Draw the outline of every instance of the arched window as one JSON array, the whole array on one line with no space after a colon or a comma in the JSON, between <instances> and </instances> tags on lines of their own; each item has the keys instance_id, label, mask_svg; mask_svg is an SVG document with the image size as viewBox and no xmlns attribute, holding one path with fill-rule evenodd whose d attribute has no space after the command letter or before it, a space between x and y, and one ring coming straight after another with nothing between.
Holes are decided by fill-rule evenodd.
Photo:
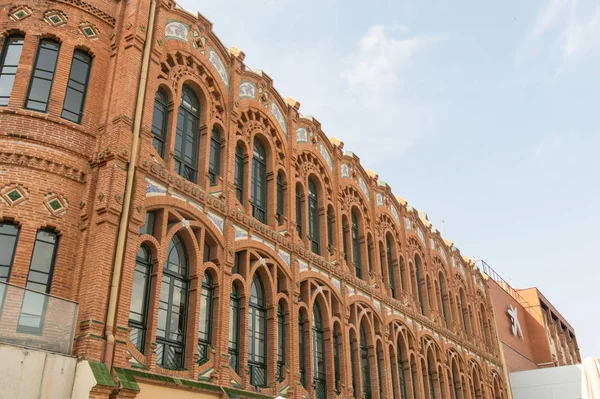
<instances>
[{"instance_id":1,"label":"arched window","mask_svg":"<svg viewBox=\"0 0 600 399\"><path fill-rule=\"evenodd\" d=\"M460 288L459 291L459 300L458 298L459 311L462 322L462 324L464 332L468 332L467 323L468 311L466 306L466 302L464 292L462 288Z\"/></svg>"},{"instance_id":2,"label":"arched window","mask_svg":"<svg viewBox=\"0 0 600 399\"><path fill-rule=\"evenodd\" d=\"M240 301L239 290L236 284L233 284L230 295L229 329L228 346L228 352L230 356L230 365L235 372L239 374L239 342L240 320Z\"/></svg>"},{"instance_id":3,"label":"arched window","mask_svg":"<svg viewBox=\"0 0 600 399\"><path fill-rule=\"evenodd\" d=\"M250 369L250 380L252 386L259 387L264 387L267 381L266 368L267 340L266 342L266 301L264 289L262 282L259 276L256 273L252 281L250 300L249 305L248 340L248 365Z\"/></svg>"},{"instance_id":4,"label":"arched window","mask_svg":"<svg viewBox=\"0 0 600 399\"><path fill-rule=\"evenodd\" d=\"M155 94L155 98L152 122L153 146L160 156L164 157L165 146L168 121L168 98L163 89L159 89Z\"/></svg>"},{"instance_id":5,"label":"arched window","mask_svg":"<svg viewBox=\"0 0 600 399\"><path fill-rule=\"evenodd\" d=\"M198 331L198 346L199 362L202 363L208 358L208 346L211 344L212 332L213 302L214 292L213 283L213 279L210 272L206 271L202 283L202 287L200 299L199 330Z\"/></svg>"},{"instance_id":6,"label":"arched window","mask_svg":"<svg viewBox=\"0 0 600 399\"><path fill-rule=\"evenodd\" d=\"M370 233L367 237L367 242L368 268L370 273L374 272L373 271L373 244Z\"/></svg>"},{"instance_id":7,"label":"arched window","mask_svg":"<svg viewBox=\"0 0 600 399\"><path fill-rule=\"evenodd\" d=\"M452 384L454 396L454 399L463 399L463 391L461 382L460 373L455 359L452 362Z\"/></svg>"},{"instance_id":8,"label":"arched window","mask_svg":"<svg viewBox=\"0 0 600 399\"><path fill-rule=\"evenodd\" d=\"M302 237L303 231L302 221L303 217L302 206L302 195L303 197L302 187L299 183L296 186L296 229L300 237Z\"/></svg>"},{"instance_id":9,"label":"arched window","mask_svg":"<svg viewBox=\"0 0 600 399\"><path fill-rule=\"evenodd\" d=\"M13 223L0 223L0 282L8 282L10 276L19 234L19 227Z\"/></svg>"},{"instance_id":10,"label":"arched window","mask_svg":"<svg viewBox=\"0 0 600 399\"><path fill-rule=\"evenodd\" d=\"M408 398L406 382L406 367L407 363L403 349L404 347L401 335L398 338L397 349L397 353L398 353L397 357L399 373L399 378L401 399L406 399Z\"/></svg>"},{"instance_id":11,"label":"arched window","mask_svg":"<svg viewBox=\"0 0 600 399\"><path fill-rule=\"evenodd\" d=\"M348 262L348 251L347 240L347 236L349 233L349 229L347 221L348 220L344 217L342 220L342 238L343 244L344 260Z\"/></svg>"},{"instance_id":12,"label":"arched window","mask_svg":"<svg viewBox=\"0 0 600 399\"><path fill-rule=\"evenodd\" d=\"M58 56L60 48L60 43L52 39L41 39L34 66L32 72L27 96L24 108L46 113L50 97L57 64Z\"/></svg>"},{"instance_id":13,"label":"arched window","mask_svg":"<svg viewBox=\"0 0 600 399\"><path fill-rule=\"evenodd\" d=\"M184 85L182 91L181 102L178 113L174 153L175 165L175 172L189 181L195 182L197 177L199 140L199 121L200 115L199 102L198 98L191 88Z\"/></svg>"},{"instance_id":14,"label":"arched window","mask_svg":"<svg viewBox=\"0 0 600 399\"><path fill-rule=\"evenodd\" d=\"M404 292L408 292L408 287L409 281L407 277L407 272L405 264L404 259L401 255L399 260L400 264L400 273L402 289Z\"/></svg>"},{"instance_id":15,"label":"arched window","mask_svg":"<svg viewBox=\"0 0 600 399\"><path fill-rule=\"evenodd\" d=\"M328 245L328 250L330 254L333 254L334 242L334 220L333 211L330 206L327 211L327 223Z\"/></svg>"},{"instance_id":16,"label":"arched window","mask_svg":"<svg viewBox=\"0 0 600 399\"><path fill-rule=\"evenodd\" d=\"M396 286L394 269L393 265L392 252L392 246L391 241L389 235L386 239L386 249L387 263L389 275L389 281L393 298L396 299Z\"/></svg>"},{"instance_id":17,"label":"arched window","mask_svg":"<svg viewBox=\"0 0 600 399\"><path fill-rule=\"evenodd\" d=\"M415 275L417 291L418 299L420 307L421 313L425 315L425 307L423 297L422 289L421 268L421 260L419 256L415 254Z\"/></svg>"},{"instance_id":18,"label":"arched window","mask_svg":"<svg viewBox=\"0 0 600 399\"><path fill-rule=\"evenodd\" d=\"M77 123L81 123L87 90L92 61L92 57L85 51L78 49L74 51L72 60L70 73L65 94L61 118Z\"/></svg>"},{"instance_id":19,"label":"arched window","mask_svg":"<svg viewBox=\"0 0 600 399\"><path fill-rule=\"evenodd\" d=\"M136 256L136 264L134 272L134 278L132 290L129 317L129 327L131 328L130 337L131 342L140 352L144 353L147 319L148 303L152 265L151 251L146 245L142 244Z\"/></svg>"},{"instance_id":20,"label":"arched window","mask_svg":"<svg viewBox=\"0 0 600 399\"><path fill-rule=\"evenodd\" d=\"M299 319L298 323L299 331L299 365L300 381L303 386L306 387L306 363L305 356L306 358L305 337L305 323L304 316L302 310L299 313Z\"/></svg>"},{"instance_id":21,"label":"arched window","mask_svg":"<svg viewBox=\"0 0 600 399\"><path fill-rule=\"evenodd\" d=\"M5 39L3 49L0 58L0 106L4 106L8 105L19 63L24 40L24 36L20 35L13 35Z\"/></svg>"},{"instance_id":22,"label":"arched window","mask_svg":"<svg viewBox=\"0 0 600 399\"><path fill-rule=\"evenodd\" d=\"M157 345L156 352L158 365L170 369L178 369L183 368L186 330L187 306L189 287L189 276L187 251L181 236L177 233L173 237L168 246L167 259L163 267L163 274L159 304L157 332Z\"/></svg>"},{"instance_id":23,"label":"arched window","mask_svg":"<svg viewBox=\"0 0 600 399\"><path fill-rule=\"evenodd\" d=\"M213 126L213 129L211 133L210 146L209 166L208 170L210 185L213 186L217 184L217 179L220 173L221 155L221 135L217 128Z\"/></svg>"},{"instance_id":24,"label":"arched window","mask_svg":"<svg viewBox=\"0 0 600 399\"><path fill-rule=\"evenodd\" d=\"M252 188L251 193L252 211L253 217L265 224L267 223L267 165L266 152L261 142L256 137L254 140L254 147L252 169Z\"/></svg>"},{"instance_id":25,"label":"arched window","mask_svg":"<svg viewBox=\"0 0 600 399\"><path fill-rule=\"evenodd\" d=\"M383 375L384 369L383 371L384 363L384 354L381 348L379 343L377 346L377 366L378 378L379 392L379 396L380 398L384 398L385 394L384 393L385 391L383 381Z\"/></svg>"},{"instance_id":26,"label":"arched window","mask_svg":"<svg viewBox=\"0 0 600 399\"><path fill-rule=\"evenodd\" d=\"M320 229L319 206L318 195L316 185L311 177L308 181L308 233L312 252L320 255Z\"/></svg>"},{"instance_id":27,"label":"arched window","mask_svg":"<svg viewBox=\"0 0 600 399\"><path fill-rule=\"evenodd\" d=\"M413 393L413 398L418 398L417 394L418 390L417 384L418 380L418 375L416 358L414 356L411 356L410 364L411 372L411 382Z\"/></svg>"},{"instance_id":28,"label":"arched window","mask_svg":"<svg viewBox=\"0 0 600 399\"><path fill-rule=\"evenodd\" d=\"M449 328L449 324L447 306L448 306L447 301L447 293L446 289L444 276L440 273L439 277L440 297L440 303L442 312L442 316L443 316L446 328Z\"/></svg>"},{"instance_id":29,"label":"arched window","mask_svg":"<svg viewBox=\"0 0 600 399\"><path fill-rule=\"evenodd\" d=\"M278 306L277 319L278 323L277 338L278 344L277 349L278 363L277 361L278 369L278 377L281 382L284 377L284 370L286 354L285 353L285 314L284 307L281 301Z\"/></svg>"},{"instance_id":30,"label":"arched window","mask_svg":"<svg viewBox=\"0 0 600 399\"><path fill-rule=\"evenodd\" d=\"M361 376L358 371L356 367L360 359L359 358L360 355L357 348L357 340L355 339L355 335L353 330L350 335L350 346L351 354L350 352L351 360L352 384L353 391L356 396L357 390L357 384L356 386L357 381Z\"/></svg>"},{"instance_id":31,"label":"arched window","mask_svg":"<svg viewBox=\"0 0 600 399\"><path fill-rule=\"evenodd\" d=\"M318 399L327 399L326 371L325 356L325 345L323 323L322 316L318 305L316 302L313 306L312 340L313 342L313 378L315 387L316 397Z\"/></svg>"},{"instance_id":32,"label":"arched window","mask_svg":"<svg viewBox=\"0 0 600 399\"><path fill-rule=\"evenodd\" d=\"M434 382L435 384L436 377L435 379L436 370L435 365L435 361L433 361L431 351L429 351L429 355L427 357L427 373L430 396L429 395L430 399L436 399L436 392Z\"/></svg>"},{"instance_id":33,"label":"arched window","mask_svg":"<svg viewBox=\"0 0 600 399\"><path fill-rule=\"evenodd\" d=\"M361 368L361 376L362 382L363 398L367 399L371 399L371 385L370 370L369 355L367 339L365 331L362 325L360 331L360 346Z\"/></svg>"},{"instance_id":34,"label":"arched window","mask_svg":"<svg viewBox=\"0 0 600 399\"><path fill-rule=\"evenodd\" d=\"M356 276L362 279L362 266L360 248L359 233L358 222L358 218L355 211L352 211L351 218L352 216L352 233L351 231L352 242L353 260L356 271Z\"/></svg>"},{"instance_id":35,"label":"arched window","mask_svg":"<svg viewBox=\"0 0 600 399\"><path fill-rule=\"evenodd\" d=\"M283 225L284 207L284 183L282 174L281 172L277 174L277 180L276 203L276 209L278 225Z\"/></svg>"},{"instance_id":36,"label":"arched window","mask_svg":"<svg viewBox=\"0 0 600 399\"><path fill-rule=\"evenodd\" d=\"M234 174L234 183L236 196L239 202L242 204L244 203L244 183L245 179L244 172L244 151L239 143L236 147L235 157Z\"/></svg>"},{"instance_id":37,"label":"arched window","mask_svg":"<svg viewBox=\"0 0 600 399\"><path fill-rule=\"evenodd\" d=\"M341 381L341 374L340 357L342 356L343 350L342 345L341 334L339 330L338 324L335 324L333 334L333 343L334 365L334 373L336 392L338 395L341 391L340 383Z\"/></svg>"}]
</instances>

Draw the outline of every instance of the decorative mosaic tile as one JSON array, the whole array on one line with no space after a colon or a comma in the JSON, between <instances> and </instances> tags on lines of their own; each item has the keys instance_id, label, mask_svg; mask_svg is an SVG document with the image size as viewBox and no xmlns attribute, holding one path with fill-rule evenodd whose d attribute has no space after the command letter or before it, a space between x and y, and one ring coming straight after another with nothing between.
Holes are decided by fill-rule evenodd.
<instances>
[{"instance_id":1,"label":"decorative mosaic tile","mask_svg":"<svg viewBox=\"0 0 600 399\"><path fill-rule=\"evenodd\" d=\"M366 184L361 176L359 176L358 181L361 189L369 201L370 197L368 188Z\"/></svg>"},{"instance_id":2,"label":"decorative mosaic tile","mask_svg":"<svg viewBox=\"0 0 600 399\"><path fill-rule=\"evenodd\" d=\"M32 15L32 11L29 7L25 6L22 5L14 8L9 11L9 18L13 21L20 21Z\"/></svg>"},{"instance_id":3,"label":"decorative mosaic tile","mask_svg":"<svg viewBox=\"0 0 600 399\"><path fill-rule=\"evenodd\" d=\"M296 129L296 142L308 142L308 132L306 128L301 128L303 127Z\"/></svg>"},{"instance_id":4,"label":"decorative mosaic tile","mask_svg":"<svg viewBox=\"0 0 600 399\"><path fill-rule=\"evenodd\" d=\"M217 227L221 233L223 233L224 227L224 218L212 212L208 212L207 216Z\"/></svg>"},{"instance_id":5,"label":"decorative mosaic tile","mask_svg":"<svg viewBox=\"0 0 600 399\"><path fill-rule=\"evenodd\" d=\"M234 230L235 240L243 240L248 239L249 232L248 231L248 230L238 225L234 224Z\"/></svg>"},{"instance_id":6,"label":"decorative mosaic tile","mask_svg":"<svg viewBox=\"0 0 600 399\"><path fill-rule=\"evenodd\" d=\"M376 198L377 207L378 206L383 206L383 197L381 193L377 193Z\"/></svg>"},{"instance_id":7,"label":"decorative mosaic tile","mask_svg":"<svg viewBox=\"0 0 600 399\"><path fill-rule=\"evenodd\" d=\"M322 142L320 145L320 150L321 154L325 160L330 170L333 170L333 165L331 156L325 145Z\"/></svg>"},{"instance_id":8,"label":"decorative mosaic tile","mask_svg":"<svg viewBox=\"0 0 600 399\"><path fill-rule=\"evenodd\" d=\"M79 29L82 34L88 39L96 39L98 38L100 33L97 27L93 24L89 22L84 21L79 24Z\"/></svg>"},{"instance_id":9,"label":"decorative mosaic tile","mask_svg":"<svg viewBox=\"0 0 600 399\"><path fill-rule=\"evenodd\" d=\"M166 187L150 179L146 178L146 185L147 183L146 191L146 195L147 197L154 196L161 196L166 195Z\"/></svg>"},{"instance_id":10,"label":"decorative mosaic tile","mask_svg":"<svg viewBox=\"0 0 600 399\"><path fill-rule=\"evenodd\" d=\"M21 185L17 185L13 184L8 186L4 188L0 191L0 195L6 202L10 206L16 206L26 201L29 197L28 191L24 189Z\"/></svg>"},{"instance_id":11,"label":"decorative mosaic tile","mask_svg":"<svg viewBox=\"0 0 600 399\"><path fill-rule=\"evenodd\" d=\"M209 52L209 58L208 56L209 61L214 67L221 78L227 90L229 90L229 85L230 79L229 74L222 60L217 53L214 48L210 47Z\"/></svg>"},{"instance_id":12,"label":"decorative mosaic tile","mask_svg":"<svg viewBox=\"0 0 600 399\"><path fill-rule=\"evenodd\" d=\"M52 26L53 26L57 27L65 24L68 22L68 18L66 17L65 13L59 10L53 9L49 10L47 10L44 14L43 18L46 23Z\"/></svg>"},{"instance_id":13,"label":"decorative mosaic tile","mask_svg":"<svg viewBox=\"0 0 600 399\"><path fill-rule=\"evenodd\" d=\"M240 86L239 95L240 99L245 98L250 98L255 99L256 97L256 84L252 82L246 81L241 81Z\"/></svg>"},{"instance_id":14,"label":"decorative mosaic tile","mask_svg":"<svg viewBox=\"0 0 600 399\"><path fill-rule=\"evenodd\" d=\"M288 266L290 266L291 262L291 256L289 252L279 249L278 252L279 255L286 264Z\"/></svg>"},{"instance_id":15,"label":"decorative mosaic tile","mask_svg":"<svg viewBox=\"0 0 600 399\"><path fill-rule=\"evenodd\" d=\"M337 278L333 277L332 280L333 285L337 288L337 290L341 292L341 281Z\"/></svg>"},{"instance_id":16,"label":"decorative mosaic tile","mask_svg":"<svg viewBox=\"0 0 600 399\"><path fill-rule=\"evenodd\" d=\"M273 243L257 235L253 235L251 238L252 240L260 242L272 249L275 249L275 247Z\"/></svg>"},{"instance_id":17,"label":"decorative mosaic tile","mask_svg":"<svg viewBox=\"0 0 600 399\"><path fill-rule=\"evenodd\" d=\"M67 201L60 195L51 193L46 196L44 200L44 204L49 212L54 216L58 216L59 217L64 215L67 211Z\"/></svg>"},{"instance_id":18,"label":"decorative mosaic tile","mask_svg":"<svg viewBox=\"0 0 600 399\"><path fill-rule=\"evenodd\" d=\"M353 287L349 286L347 287L349 295L350 296L354 296L356 292L355 291Z\"/></svg>"},{"instance_id":19,"label":"decorative mosaic tile","mask_svg":"<svg viewBox=\"0 0 600 399\"><path fill-rule=\"evenodd\" d=\"M342 178L348 178L350 175L349 168L348 164L342 164L341 167L341 172Z\"/></svg>"},{"instance_id":20,"label":"decorative mosaic tile","mask_svg":"<svg viewBox=\"0 0 600 399\"><path fill-rule=\"evenodd\" d=\"M277 105L276 106L275 102L271 102L271 111L275 118L277 120L281 127L283 131L286 138L288 137L287 124L287 123L281 111Z\"/></svg>"},{"instance_id":21,"label":"decorative mosaic tile","mask_svg":"<svg viewBox=\"0 0 600 399\"><path fill-rule=\"evenodd\" d=\"M190 26L182 22L175 20L167 20L165 28L165 40L174 39L182 41L187 42L189 37Z\"/></svg>"},{"instance_id":22,"label":"decorative mosaic tile","mask_svg":"<svg viewBox=\"0 0 600 399\"><path fill-rule=\"evenodd\" d=\"M393 204L390 204L391 210L392 215L394 219L395 219L398 224L401 224L400 217L396 208Z\"/></svg>"},{"instance_id":23,"label":"decorative mosaic tile","mask_svg":"<svg viewBox=\"0 0 600 399\"><path fill-rule=\"evenodd\" d=\"M419 237L423 243L424 244L426 244L426 240L423 232L421 228L418 228L417 231L417 233Z\"/></svg>"},{"instance_id":24,"label":"decorative mosaic tile","mask_svg":"<svg viewBox=\"0 0 600 399\"><path fill-rule=\"evenodd\" d=\"M300 271L301 272L308 271L309 269L308 263L303 260L299 259L298 260Z\"/></svg>"},{"instance_id":25,"label":"decorative mosaic tile","mask_svg":"<svg viewBox=\"0 0 600 399\"><path fill-rule=\"evenodd\" d=\"M381 311L381 302L378 300L374 300L373 302L378 311Z\"/></svg>"},{"instance_id":26,"label":"decorative mosaic tile","mask_svg":"<svg viewBox=\"0 0 600 399\"><path fill-rule=\"evenodd\" d=\"M388 317L392 315L392 308L390 306L386 305L385 307L387 312Z\"/></svg>"}]
</instances>

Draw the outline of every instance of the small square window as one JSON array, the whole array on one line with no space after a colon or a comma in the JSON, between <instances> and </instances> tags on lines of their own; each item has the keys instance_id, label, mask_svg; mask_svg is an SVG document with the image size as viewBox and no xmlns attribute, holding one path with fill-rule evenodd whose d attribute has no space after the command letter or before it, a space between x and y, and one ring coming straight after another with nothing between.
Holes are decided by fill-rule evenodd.
<instances>
[{"instance_id":1,"label":"small square window","mask_svg":"<svg viewBox=\"0 0 600 399\"><path fill-rule=\"evenodd\" d=\"M49 202L50 207L55 211L57 211L63 208L63 206L59 200L58 199L54 199Z\"/></svg>"}]
</instances>

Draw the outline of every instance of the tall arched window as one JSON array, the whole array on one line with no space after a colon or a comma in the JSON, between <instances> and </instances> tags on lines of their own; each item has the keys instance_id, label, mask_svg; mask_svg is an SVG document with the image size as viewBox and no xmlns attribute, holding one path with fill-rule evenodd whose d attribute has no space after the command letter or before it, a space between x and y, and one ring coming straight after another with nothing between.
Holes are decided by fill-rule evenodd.
<instances>
[{"instance_id":1,"label":"tall arched window","mask_svg":"<svg viewBox=\"0 0 600 399\"><path fill-rule=\"evenodd\" d=\"M361 367L361 376L362 382L363 398L367 399L371 399L371 386L370 367L368 345L366 334L363 325L360 328L360 345Z\"/></svg>"},{"instance_id":2,"label":"tall arched window","mask_svg":"<svg viewBox=\"0 0 600 399\"><path fill-rule=\"evenodd\" d=\"M187 251L183 241L178 233L173 236L168 246L167 259L163 267L163 274L159 304L157 332L157 345L156 352L158 365L170 369L176 369L183 368L186 330L186 325L189 276Z\"/></svg>"},{"instance_id":3,"label":"tall arched window","mask_svg":"<svg viewBox=\"0 0 600 399\"><path fill-rule=\"evenodd\" d=\"M235 372L239 374L239 342L240 320L240 301L239 290L236 284L233 284L230 295L229 331L228 344L228 352L230 356L230 365Z\"/></svg>"},{"instance_id":4,"label":"tall arched window","mask_svg":"<svg viewBox=\"0 0 600 399\"><path fill-rule=\"evenodd\" d=\"M373 271L373 243L371 237L369 233L367 240L367 246L368 264L368 268L370 273L374 272Z\"/></svg>"},{"instance_id":5,"label":"tall arched window","mask_svg":"<svg viewBox=\"0 0 600 399\"><path fill-rule=\"evenodd\" d=\"M217 128L213 127L211 134L210 145L210 149L209 164L208 173L209 177L210 185L213 186L217 184L217 179L220 173L221 153L221 135Z\"/></svg>"},{"instance_id":6,"label":"tall arched window","mask_svg":"<svg viewBox=\"0 0 600 399\"><path fill-rule=\"evenodd\" d=\"M4 106L8 105L19 63L24 40L24 36L20 35L13 35L5 39L4 46L0 59L0 106Z\"/></svg>"},{"instance_id":7,"label":"tall arched window","mask_svg":"<svg viewBox=\"0 0 600 399\"><path fill-rule=\"evenodd\" d=\"M489 345L491 344L491 336L488 323L486 325L485 309L483 305L484 304L480 304L480 316L482 328L482 333L484 337L485 343Z\"/></svg>"},{"instance_id":8,"label":"tall arched window","mask_svg":"<svg viewBox=\"0 0 600 399\"><path fill-rule=\"evenodd\" d=\"M244 183L245 179L244 170L244 151L239 143L236 147L235 157L234 174L234 182L236 197L241 204L245 203L244 202Z\"/></svg>"},{"instance_id":9,"label":"tall arched window","mask_svg":"<svg viewBox=\"0 0 600 399\"><path fill-rule=\"evenodd\" d=\"M388 266L389 276L389 281L393 298L396 299L396 286L394 269L393 265L392 252L392 245L389 235L386 239L386 253Z\"/></svg>"},{"instance_id":10,"label":"tall arched window","mask_svg":"<svg viewBox=\"0 0 600 399\"><path fill-rule=\"evenodd\" d=\"M252 281L250 300L249 305L248 340L248 365L250 369L250 384L256 387L261 387L265 386L267 381L266 368L267 340L266 342L266 301L264 289L262 282L259 276L256 273Z\"/></svg>"},{"instance_id":11,"label":"tall arched window","mask_svg":"<svg viewBox=\"0 0 600 399\"><path fill-rule=\"evenodd\" d=\"M327 399L326 371L325 358L325 345L323 323L322 316L318 305L316 302L313 306L312 340L313 342L313 378L315 387L316 397L318 399Z\"/></svg>"},{"instance_id":12,"label":"tall arched window","mask_svg":"<svg viewBox=\"0 0 600 399\"><path fill-rule=\"evenodd\" d=\"M213 279L210 272L206 271L202 283L202 287L200 299L199 330L198 331L198 346L199 362L201 363L208 359L208 346L211 344L212 332L213 302L214 292L213 283Z\"/></svg>"},{"instance_id":13,"label":"tall arched window","mask_svg":"<svg viewBox=\"0 0 600 399\"><path fill-rule=\"evenodd\" d=\"M6 223L0 223L0 282L8 282L10 275L18 239L19 227L15 224L4 222Z\"/></svg>"},{"instance_id":14,"label":"tall arched window","mask_svg":"<svg viewBox=\"0 0 600 399\"><path fill-rule=\"evenodd\" d=\"M342 345L341 334L339 330L338 324L335 324L333 334L333 343L334 365L334 375L335 381L336 393L340 394L340 388L339 384L341 380L341 374L340 357L342 356L343 350Z\"/></svg>"},{"instance_id":15,"label":"tall arched window","mask_svg":"<svg viewBox=\"0 0 600 399\"><path fill-rule=\"evenodd\" d=\"M425 314L425 308L422 290L421 265L421 260L419 256L415 254L415 275L417 292L420 309L422 314Z\"/></svg>"},{"instance_id":16,"label":"tall arched window","mask_svg":"<svg viewBox=\"0 0 600 399\"><path fill-rule=\"evenodd\" d=\"M384 369L383 371L384 363L384 354L381 348L379 343L377 346L377 366L378 378L379 392L379 396L380 398L384 398L385 394L383 393L385 392L383 380L383 375Z\"/></svg>"},{"instance_id":17,"label":"tall arched window","mask_svg":"<svg viewBox=\"0 0 600 399\"><path fill-rule=\"evenodd\" d=\"M199 130L199 120L200 116L199 101L197 96L190 87L184 85L182 91L181 102L178 113L174 153L175 165L175 172L184 178L189 181L195 182L197 177L198 164Z\"/></svg>"},{"instance_id":18,"label":"tall arched window","mask_svg":"<svg viewBox=\"0 0 600 399\"><path fill-rule=\"evenodd\" d=\"M439 276L440 298L440 304L446 328L450 327L449 326L448 314L447 307L448 306L447 299L447 291L446 289L444 276L440 273Z\"/></svg>"},{"instance_id":19,"label":"tall arched window","mask_svg":"<svg viewBox=\"0 0 600 399\"><path fill-rule=\"evenodd\" d=\"M302 206L302 200L303 192L301 184L297 184L296 187L296 229L298 233L299 236L302 237L303 231L302 221L303 217Z\"/></svg>"},{"instance_id":20,"label":"tall arched window","mask_svg":"<svg viewBox=\"0 0 600 399\"><path fill-rule=\"evenodd\" d=\"M134 278L132 290L129 317L129 327L131 328L130 337L131 342L140 352L144 353L147 319L148 303L152 265L151 251L146 245L142 244L136 256L136 264L134 272Z\"/></svg>"},{"instance_id":21,"label":"tall arched window","mask_svg":"<svg viewBox=\"0 0 600 399\"><path fill-rule=\"evenodd\" d=\"M281 172L277 174L277 180L276 203L276 209L278 225L283 225L284 209L284 183L282 174Z\"/></svg>"},{"instance_id":22,"label":"tall arched window","mask_svg":"<svg viewBox=\"0 0 600 399\"><path fill-rule=\"evenodd\" d=\"M399 373L398 372L399 378L401 399L406 399L408 398L406 382L406 367L407 363L403 349L404 347L401 335L400 337L399 335L397 345L397 353L398 353L397 357Z\"/></svg>"},{"instance_id":23,"label":"tall arched window","mask_svg":"<svg viewBox=\"0 0 600 399\"><path fill-rule=\"evenodd\" d=\"M459 290L459 304L458 302L460 317L461 317L463 329L466 334L468 331L467 325L468 311L466 305L466 301L464 291L461 287Z\"/></svg>"},{"instance_id":24,"label":"tall arched window","mask_svg":"<svg viewBox=\"0 0 600 399\"><path fill-rule=\"evenodd\" d=\"M418 375L416 358L413 354L410 359L411 377L411 382L413 393L413 398L418 398L417 394L418 390L417 384L418 380Z\"/></svg>"},{"instance_id":25,"label":"tall arched window","mask_svg":"<svg viewBox=\"0 0 600 399\"><path fill-rule=\"evenodd\" d=\"M348 225L347 220L344 216L342 222L342 238L343 244L344 260L348 262L348 254L347 235L350 233Z\"/></svg>"},{"instance_id":26,"label":"tall arched window","mask_svg":"<svg viewBox=\"0 0 600 399\"><path fill-rule=\"evenodd\" d=\"M61 117L76 123L81 123L89 79L92 61L91 55L81 49L76 49L73 55L70 72L64 99L63 107Z\"/></svg>"},{"instance_id":27,"label":"tall arched window","mask_svg":"<svg viewBox=\"0 0 600 399\"><path fill-rule=\"evenodd\" d=\"M28 92L24 108L42 112L46 112L48 106L54 79L60 47L60 43L52 39L42 39L39 46L33 70L32 70Z\"/></svg>"},{"instance_id":28,"label":"tall arched window","mask_svg":"<svg viewBox=\"0 0 600 399\"><path fill-rule=\"evenodd\" d=\"M251 193L252 211L253 217L265 224L267 223L267 165L266 152L261 142L256 137L254 140L254 145L252 169L252 188Z\"/></svg>"},{"instance_id":29,"label":"tall arched window","mask_svg":"<svg viewBox=\"0 0 600 399\"><path fill-rule=\"evenodd\" d=\"M356 276L362 279L362 264L361 260L359 231L358 222L358 218L355 211L352 211L351 218L352 216L352 233L351 231L352 242L353 260L356 271Z\"/></svg>"},{"instance_id":30,"label":"tall arched window","mask_svg":"<svg viewBox=\"0 0 600 399\"><path fill-rule=\"evenodd\" d=\"M279 302L277 316L278 325L277 336L278 345L277 348L277 353L278 377L281 382L284 377L284 370L286 354L285 353L285 312L284 307L282 302Z\"/></svg>"},{"instance_id":31,"label":"tall arched window","mask_svg":"<svg viewBox=\"0 0 600 399\"><path fill-rule=\"evenodd\" d=\"M318 195L316 185L311 177L308 181L308 233L312 252L320 255L320 229L319 206Z\"/></svg>"},{"instance_id":32,"label":"tall arched window","mask_svg":"<svg viewBox=\"0 0 600 399\"><path fill-rule=\"evenodd\" d=\"M436 370L435 365L435 361L431 358L434 358L430 350L427 357L427 371L428 383L430 395L430 399L436 399L436 393L435 386L434 384L436 379L435 376Z\"/></svg>"},{"instance_id":33,"label":"tall arched window","mask_svg":"<svg viewBox=\"0 0 600 399\"><path fill-rule=\"evenodd\" d=\"M159 89L155 94L155 98L152 122L153 146L160 156L164 158L164 153L168 121L168 97L163 89Z\"/></svg>"},{"instance_id":34,"label":"tall arched window","mask_svg":"<svg viewBox=\"0 0 600 399\"><path fill-rule=\"evenodd\" d=\"M304 316L302 310L299 313L298 328L299 326L299 365L300 381L303 386L306 387L306 352L305 343L305 323Z\"/></svg>"},{"instance_id":35,"label":"tall arched window","mask_svg":"<svg viewBox=\"0 0 600 399\"><path fill-rule=\"evenodd\" d=\"M327 223L328 245L328 250L331 255L333 253L334 243L334 220L333 211L330 206L327 211Z\"/></svg>"}]
</instances>

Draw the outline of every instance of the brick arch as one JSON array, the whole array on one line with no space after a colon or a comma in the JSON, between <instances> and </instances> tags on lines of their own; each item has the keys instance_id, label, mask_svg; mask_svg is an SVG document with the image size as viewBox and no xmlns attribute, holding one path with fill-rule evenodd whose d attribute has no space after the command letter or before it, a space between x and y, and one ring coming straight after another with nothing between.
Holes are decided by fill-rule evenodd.
<instances>
[{"instance_id":1,"label":"brick arch","mask_svg":"<svg viewBox=\"0 0 600 399\"><path fill-rule=\"evenodd\" d=\"M311 152L305 150L298 155L295 169L298 176L301 176L303 181L307 181L310 176L315 176L319 181L323 188L324 198L330 199L333 192L332 185L332 176L329 172L328 168L324 165L320 158Z\"/></svg>"},{"instance_id":2,"label":"brick arch","mask_svg":"<svg viewBox=\"0 0 600 399\"><path fill-rule=\"evenodd\" d=\"M371 222L370 208L367 200L361 190L353 185L349 184L342 188L338 195L342 203L342 208L343 212L349 215L352 208L356 207L360 210L362 215L365 220L365 226L369 226ZM365 227L365 231L367 230Z\"/></svg>"},{"instance_id":3,"label":"brick arch","mask_svg":"<svg viewBox=\"0 0 600 399\"><path fill-rule=\"evenodd\" d=\"M287 140L282 132L279 130L277 121L260 109L254 106L249 106L241 111L240 115L234 125L235 136L247 142L249 147L256 134L259 134L267 140L268 144L271 148L271 153L273 160L277 159L278 161L283 163L287 158Z\"/></svg>"}]
</instances>

